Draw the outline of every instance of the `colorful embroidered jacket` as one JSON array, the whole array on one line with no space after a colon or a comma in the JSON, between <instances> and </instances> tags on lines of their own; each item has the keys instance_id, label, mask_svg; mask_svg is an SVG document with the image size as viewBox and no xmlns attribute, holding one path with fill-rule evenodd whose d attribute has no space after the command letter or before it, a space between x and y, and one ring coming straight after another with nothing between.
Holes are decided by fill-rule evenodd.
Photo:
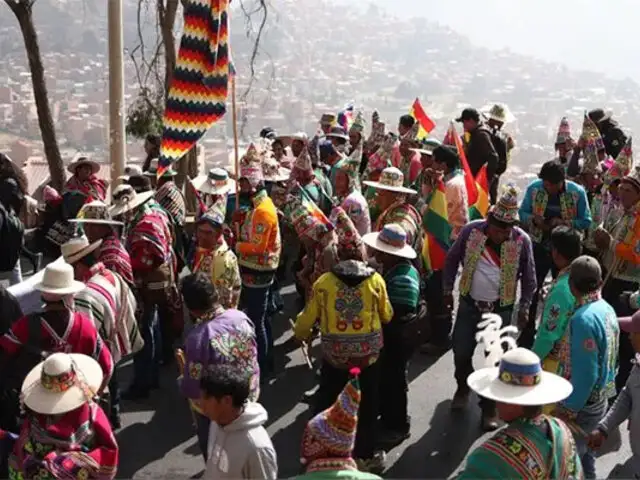
<instances>
[{"instance_id":1,"label":"colorful embroidered jacket","mask_svg":"<svg viewBox=\"0 0 640 480\"><path fill-rule=\"evenodd\" d=\"M608 252L606 252L603 261L604 266L609 270L612 270L612 277L618 279L638 283L640 280L640 206L636 205L630 212L625 212L621 219L613 226L611 233L613 238Z\"/></svg>"},{"instance_id":2,"label":"colorful embroidered jacket","mask_svg":"<svg viewBox=\"0 0 640 480\"><path fill-rule=\"evenodd\" d=\"M577 307L561 340L555 344L549 357L558 362L557 373L572 383L574 392L559 405L564 418L573 419L586 405L603 401L615 395L615 379L618 361L619 329L615 310L597 293L575 302Z\"/></svg>"},{"instance_id":3,"label":"colorful embroidered jacket","mask_svg":"<svg viewBox=\"0 0 640 480\"><path fill-rule=\"evenodd\" d=\"M551 213L549 207L549 196L543 186L543 182L539 179L532 182L527 188L519 210L520 223L525 226L534 243L542 243L544 235L542 230L533 224L533 219L536 215L549 220ZM559 216L563 221L571 224L576 230L586 230L591 224L591 214L586 193L583 187L571 181L566 180L564 191L559 194Z\"/></svg>"},{"instance_id":4,"label":"colorful embroidered jacket","mask_svg":"<svg viewBox=\"0 0 640 480\"><path fill-rule=\"evenodd\" d=\"M26 417L9 459L10 480L32 479L47 479L112 480L116 475L119 458L119 449L106 414L96 403L89 402L76 409L56 417L42 415L32 413Z\"/></svg>"},{"instance_id":5,"label":"colorful embroidered jacket","mask_svg":"<svg viewBox=\"0 0 640 480\"><path fill-rule=\"evenodd\" d=\"M582 467L573 436L567 425L557 418L542 415L534 419L519 419L510 423L473 451L467 460L465 468L458 477L459 480L492 479L511 479L534 480L546 479L569 480L584 479Z\"/></svg>"},{"instance_id":6,"label":"colorful embroidered jacket","mask_svg":"<svg viewBox=\"0 0 640 480\"><path fill-rule=\"evenodd\" d=\"M240 239L236 246L239 266L258 272L274 272L278 267L281 250L281 240L278 219L277 210L272 200L268 196L266 190L262 190L253 197L253 208L247 216L241 228ZM243 284L249 285L253 283L248 276L241 272Z\"/></svg>"},{"instance_id":7,"label":"colorful embroidered jacket","mask_svg":"<svg viewBox=\"0 0 640 480\"><path fill-rule=\"evenodd\" d=\"M73 175L67 182L62 193L73 192L78 192L82 194L86 197L85 204L95 200L105 201L108 185L105 181L100 179L95 175L91 175L88 180L81 182L76 175Z\"/></svg>"},{"instance_id":8,"label":"colorful embroidered jacket","mask_svg":"<svg viewBox=\"0 0 640 480\"><path fill-rule=\"evenodd\" d=\"M550 359L546 361L549 354L557 341L561 339L565 333L569 320L573 314L575 306L575 299L572 294L569 285L569 273L568 268L560 272L558 276L554 281L544 302L544 308L540 323L532 349L542 360L544 369L552 373L557 373L557 364Z\"/></svg>"},{"instance_id":9,"label":"colorful embroidered jacket","mask_svg":"<svg viewBox=\"0 0 640 480\"><path fill-rule=\"evenodd\" d=\"M518 281L521 281L521 287L520 308L528 308L531 303L536 286L535 269L531 239L520 227L514 227L511 234L511 238L503 243L500 248L500 284L499 289L501 306L512 306L515 302ZM473 277L477 264L483 253L487 239L485 232L488 224L486 220L476 220L466 225L461 231L458 237L448 252L445 263L443 280L445 294L452 294L459 265L463 265L459 288L461 297L469 294Z\"/></svg>"},{"instance_id":10,"label":"colorful embroidered jacket","mask_svg":"<svg viewBox=\"0 0 640 480\"><path fill-rule=\"evenodd\" d=\"M319 321L323 357L333 365L342 368L346 368L354 366L365 367L375 362L382 347L382 324L387 323L393 318L393 311L388 297L384 279L365 263L351 260L338 263L332 271L324 274L314 283L311 297L307 302L303 311L298 315L294 331L297 339L307 339L311 335L313 326Z\"/></svg>"},{"instance_id":11,"label":"colorful embroidered jacket","mask_svg":"<svg viewBox=\"0 0 640 480\"><path fill-rule=\"evenodd\" d=\"M131 264L131 259L129 253L124 246L120 238L114 232L104 237L97 256L98 260L104 264L106 268L116 273L126 281L129 285L134 286L133 272Z\"/></svg>"},{"instance_id":12,"label":"colorful embroidered jacket","mask_svg":"<svg viewBox=\"0 0 640 480\"><path fill-rule=\"evenodd\" d=\"M195 400L200 399L200 389L199 382L203 372L217 365L232 365L237 366L239 370L249 372L251 376L251 388L250 401L257 401L259 396L260 373L257 358L257 347L254 328L250 320L243 312L233 309L214 311L202 318L188 335L185 342L185 367L181 381L181 391L188 399Z\"/></svg>"},{"instance_id":13,"label":"colorful embroidered jacket","mask_svg":"<svg viewBox=\"0 0 640 480\"><path fill-rule=\"evenodd\" d=\"M238 307L241 288L241 282L238 264L236 256L222 238L222 243L212 249L207 249L196 247L190 256L189 267L193 273L201 271L209 275L217 291L219 303L226 309L234 309Z\"/></svg>"},{"instance_id":14,"label":"colorful embroidered jacket","mask_svg":"<svg viewBox=\"0 0 640 480\"><path fill-rule=\"evenodd\" d=\"M116 364L125 356L143 349L144 342L138 328L135 316L136 306L136 300L130 287L116 274L110 271L100 262L91 267L88 275L81 280L86 283L86 288L74 296L75 304L77 311L85 313L93 321L101 336L107 344Z\"/></svg>"},{"instance_id":15,"label":"colorful embroidered jacket","mask_svg":"<svg viewBox=\"0 0 640 480\"><path fill-rule=\"evenodd\" d=\"M391 205L385 211L381 213L376 222L375 231L381 231L384 226L388 224L395 223L401 225L405 231L407 235L406 241L408 245L412 246L416 252L421 252L421 218L417 210L413 206L402 200Z\"/></svg>"},{"instance_id":16,"label":"colorful embroidered jacket","mask_svg":"<svg viewBox=\"0 0 640 480\"><path fill-rule=\"evenodd\" d=\"M184 196L182 192L173 181L168 181L158 188L155 195L155 198L158 203L167 213L175 225L179 226L183 226L186 218L186 205Z\"/></svg>"},{"instance_id":17,"label":"colorful embroidered jacket","mask_svg":"<svg viewBox=\"0 0 640 480\"><path fill-rule=\"evenodd\" d=\"M90 356L100 364L105 379L103 384L106 385L113 372L114 364L112 356L91 319L81 312L71 312L67 327L61 332L53 328L47 320L47 316L64 314L64 312L52 311L54 312L42 312L41 317L41 325L40 344L43 351L50 353L80 353ZM14 323L9 331L0 338L0 350L10 357L16 354L27 344L29 336L29 319L25 316Z\"/></svg>"}]
</instances>

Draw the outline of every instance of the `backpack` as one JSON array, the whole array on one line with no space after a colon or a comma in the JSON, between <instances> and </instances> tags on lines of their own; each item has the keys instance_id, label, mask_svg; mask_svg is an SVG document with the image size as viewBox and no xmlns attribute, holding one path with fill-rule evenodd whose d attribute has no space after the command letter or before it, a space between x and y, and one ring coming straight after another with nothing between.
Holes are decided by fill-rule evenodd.
<instances>
[{"instance_id":1,"label":"backpack","mask_svg":"<svg viewBox=\"0 0 640 480\"><path fill-rule=\"evenodd\" d=\"M23 245L24 233L24 226L17 216L0 205L0 211L3 215L3 220L0 229L0 243L5 253L0 257L0 271L11 271L15 266L20 257L21 250Z\"/></svg>"},{"instance_id":2,"label":"backpack","mask_svg":"<svg viewBox=\"0 0 640 480\"><path fill-rule=\"evenodd\" d=\"M508 162L508 146L506 135L502 132L498 130L490 130L490 136L493 146L495 150L498 155L498 160L497 164L496 175L502 175L506 171Z\"/></svg>"}]
</instances>

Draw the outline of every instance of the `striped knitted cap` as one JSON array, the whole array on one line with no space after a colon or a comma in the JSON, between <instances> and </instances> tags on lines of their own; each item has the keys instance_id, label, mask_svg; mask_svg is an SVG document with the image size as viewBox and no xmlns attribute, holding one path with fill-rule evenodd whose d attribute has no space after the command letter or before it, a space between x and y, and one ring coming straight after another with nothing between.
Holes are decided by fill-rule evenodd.
<instances>
[{"instance_id":1,"label":"striped knitted cap","mask_svg":"<svg viewBox=\"0 0 640 480\"><path fill-rule=\"evenodd\" d=\"M310 420L305 429L302 442L302 457L303 463L325 458L351 458L355 442L358 418L358 412L361 396L358 376L360 371L357 367L350 370L352 376L332 406L326 410L318 414Z\"/></svg>"}]
</instances>

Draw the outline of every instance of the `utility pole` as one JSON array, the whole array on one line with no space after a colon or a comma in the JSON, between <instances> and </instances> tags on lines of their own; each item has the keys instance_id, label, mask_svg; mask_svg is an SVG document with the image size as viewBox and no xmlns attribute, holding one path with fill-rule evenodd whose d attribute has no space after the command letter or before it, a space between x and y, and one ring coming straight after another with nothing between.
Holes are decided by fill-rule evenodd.
<instances>
[{"instance_id":1,"label":"utility pole","mask_svg":"<svg viewBox=\"0 0 640 480\"><path fill-rule=\"evenodd\" d=\"M126 154L124 89L123 28L123 13L122 0L108 0L108 28L109 62L109 147L111 170L111 182L112 188L116 186L117 178L124 174L124 170Z\"/></svg>"}]
</instances>

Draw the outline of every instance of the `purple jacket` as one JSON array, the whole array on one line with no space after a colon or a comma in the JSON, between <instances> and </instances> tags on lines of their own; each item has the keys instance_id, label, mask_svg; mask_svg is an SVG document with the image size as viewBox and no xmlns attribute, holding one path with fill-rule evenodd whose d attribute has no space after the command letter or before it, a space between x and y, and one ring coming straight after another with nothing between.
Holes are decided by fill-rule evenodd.
<instances>
[{"instance_id":1,"label":"purple jacket","mask_svg":"<svg viewBox=\"0 0 640 480\"><path fill-rule=\"evenodd\" d=\"M533 255L532 242L526 232L518 227L514 227L511 236L511 240L518 239L522 241L522 249L520 255L517 277L521 282L521 287L520 308L528 307L531 303L536 287L535 265ZM454 244L449 250L446 258L443 276L443 286L445 294L453 291L455 282L460 264L463 264L465 258L467 243L470 235L473 230L480 229L484 232L487 227L487 220L478 220L469 223L462 229Z\"/></svg>"},{"instance_id":2,"label":"purple jacket","mask_svg":"<svg viewBox=\"0 0 640 480\"><path fill-rule=\"evenodd\" d=\"M257 359L257 346L253 325L249 319L243 312L233 309L229 309L208 321L198 324L188 335L185 342L185 367L181 384L181 391L189 399L200 399L200 391L199 382L202 375L211 365L232 364L251 374L251 390L250 401L257 401L259 394L259 369Z\"/></svg>"}]
</instances>

